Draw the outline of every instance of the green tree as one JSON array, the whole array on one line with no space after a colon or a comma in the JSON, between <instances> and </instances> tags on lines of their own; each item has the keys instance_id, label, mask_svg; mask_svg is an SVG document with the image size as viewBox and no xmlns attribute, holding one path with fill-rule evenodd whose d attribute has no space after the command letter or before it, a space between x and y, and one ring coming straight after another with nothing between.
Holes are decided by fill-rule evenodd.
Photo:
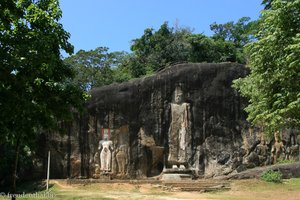
<instances>
[{"instance_id":1,"label":"green tree","mask_svg":"<svg viewBox=\"0 0 300 200\"><path fill-rule=\"evenodd\" d=\"M235 24L233 21L225 23L226 24L220 24L214 23L210 25L210 29L215 33L212 37L215 41L219 43L221 46L225 44L228 46L232 46L227 57L229 57L231 62L232 61L242 63L246 63L246 58L244 50L244 46L250 42L254 40L254 35L257 31L258 21L250 21L250 17L241 17Z\"/></svg>"},{"instance_id":2,"label":"green tree","mask_svg":"<svg viewBox=\"0 0 300 200\"><path fill-rule=\"evenodd\" d=\"M133 78L131 73L130 68L126 67L126 63L128 63L130 58L131 58L131 54L128 53L124 51L120 52L111 52L114 54L115 58L115 63L116 64L112 65L113 75L113 81L119 83L123 82L128 81Z\"/></svg>"},{"instance_id":3,"label":"green tree","mask_svg":"<svg viewBox=\"0 0 300 200\"><path fill-rule=\"evenodd\" d=\"M242 95L249 98L249 104L246 110L249 114L248 119L254 123L264 125L266 129L269 133L273 131L286 127L300 126L300 115L299 111L300 107L300 32L300 0L273 0L271 6L271 8L262 12L259 33L257 36L258 40L246 46L250 55L250 60L249 67L251 71L250 75L245 78L236 80L234 86L240 91Z\"/></svg>"},{"instance_id":4,"label":"green tree","mask_svg":"<svg viewBox=\"0 0 300 200\"><path fill-rule=\"evenodd\" d=\"M214 23L210 25L210 29L214 32L213 38L217 38L219 39L233 41L236 47L243 47L243 46L251 41L251 36L253 29L252 24L249 17L241 17L235 24L233 21L225 23L226 24L220 24Z\"/></svg>"},{"instance_id":5,"label":"green tree","mask_svg":"<svg viewBox=\"0 0 300 200\"><path fill-rule=\"evenodd\" d=\"M65 65L62 60L60 51L64 50L68 53L72 53L73 47L68 41L70 35L64 30L62 25L59 23L62 13L59 7L58 0L4 0L0 2L0 105L0 145L5 143L14 147L13 181L12 192L16 192L16 180L18 168L19 154L24 151L24 148L33 148L37 136L41 130L46 130L56 127L61 119L71 118L71 109L75 107L80 107L84 99L84 96L81 90L65 81L73 76L73 71L70 67Z\"/></svg>"},{"instance_id":6,"label":"green tree","mask_svg":"<svg viewBox=\"0 0 300 200\"><path fill-rule=\"evenodd\" d=\"M139 77L148 74L152 73L163 68L172 63L178 62L187 61L190 50L190 45L186 39L186 35L189 35L191 33L186 29L174 30L174 28L169 28L167 21L161 25L159 30L155 31L151 28L145 29L144 34L139 38L132 41L131 49L133 53L128 62L127 65L131 70L133 77Z\"/></svg>"},{"instance_id":7,"label":"green tree","mask_svg":"<svg viewBox=\"0 0 300 200\"><path fill-rule=\"evenodd\" d=\"M68 65L73 67L76 73L74 78L70 81L74 84L78 86L87 91L95 87L100 87L104 85L108 85L114 82L120 82L124 81L129 80L129 78L126 73L126 69L119 67L125 60L129 55L125 52L113 52L111 53L107 51L110 50L106 47L99 47L94 50L87 51L81 50L76 53L76 54L65 59L64 62Z\"/></svg>"},{"instance_id":8,"label":"green tree","mask_svg":"<svg viewBox=\"0 0 300 200\"><path fill-rule=\"evenodd\" d=\"M236 49L234 45L231 41L227 41L218 39L211 38L201 34L191 34L188 38L188 40L191 46L191 52L190 50L188 61L191 62L213 62L215 63L229 61L235 62L236 60Z\"/></svg>"},{"instance_id":9,"label":"green tree","mask_svg":"<svg viewBox=\"0 0 300 200\"><path fill-rule=\"evenodd\" d=\"M206 36L202 34L193 34L191 30L187 28L173 28L169 27L167 22L162 24L159 30L155 31L151 28L147 28L142 36L132 41L131 51L133 52L130 56L124 66L131 71L131 77L140 77L149 74L151 74L173 63L186 62L222 62L229 61L233 62L246 63L246 58L244 50L244 45L248 43L254 39L253 35L257 29L257 22L255 21L251 22L249 17L243 17L236 22L238 23L230 22L223 24L217 24L215 23L211 25L211 30L216 33L211 37Z\"/></svg>"}]
</instances>

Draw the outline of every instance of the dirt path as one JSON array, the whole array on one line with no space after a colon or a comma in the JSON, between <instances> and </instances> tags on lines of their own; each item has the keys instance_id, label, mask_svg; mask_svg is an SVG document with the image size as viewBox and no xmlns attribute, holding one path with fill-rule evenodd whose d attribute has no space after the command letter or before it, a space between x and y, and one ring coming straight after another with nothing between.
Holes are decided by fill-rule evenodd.
<instances>
[{"instance_id":1,"label":"dirt path","mask_svg":"<svg viewBox=\"0 0 300 200\"><path fill-rule=\"evenodd\" d=\"M67 184L65 180L51 180L50 179L49 184L54 184L60 187L60 188L67 189L73 189L74 187L74 186Z\"/></svg>"},{"instance_id":2,"label":"dirt path","mask_svg":"<svg viewBox=\"0 0 300 200\"><path fill-rule=\"evenodd\" d=\"M101 200L106 199L144 200L194 200L198 199L205 200L236 200L241 199L246 200L250 200L254 199L259 200L279 200L283 199L296 200L300 200L300 179L293 181L287 181L281 184L266 183L258 180L251 180L233 181L231 184L231 190L223 192L204 193L196 192L183 192L179 191L173 192L166 190L161 186L157 184L141 184L119 183L97 183L82 185L78 184L70 185L67 184L66 180L51 180L50 184L54 184L53 190L57 195L57 199L78 199L85 200L92 199L96 200L97 199Z\"/></svg>"},{"instance_id":3,"label":"dirt path","mask_svg":"<svg viewBox=\"0 0 300 200\"><path fill-rule=\"evenodd\" d=\"M184 199L188 200L201 199L206 200L206 194L202 193L180 192L175 192L165 191L160 185L144 184L117 183L96 183L84 185L71 185L67 184L65 180L51 180L50 184L55 184L55 188L54 190L57 194L58 199L67 199L70 195L79 199L114 199L137 200L184 200Z\"/></svg>"}]
</instances>

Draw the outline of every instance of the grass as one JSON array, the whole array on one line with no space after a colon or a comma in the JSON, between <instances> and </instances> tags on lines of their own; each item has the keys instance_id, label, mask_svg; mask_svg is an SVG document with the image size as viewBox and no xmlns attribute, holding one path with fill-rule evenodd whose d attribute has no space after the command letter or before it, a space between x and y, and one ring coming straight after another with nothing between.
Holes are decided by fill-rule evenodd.
<instances>
[{"instance_id":1,"label":"grass","mask_svg":"<svg viewBox=\"0 0 300 200\"><path fill-rule=\"evenodd\" d=\"M285 180L281 183L277 183L267 182L259 180L237 180L232 182L232 187L231 191L219 193L209 197L212 199L219 200L250 200L254 199L259 200L279 200L284 199L295 200L299 199L300 193L300 178L293 179Z\"/></svg>"},{"instance_id":2,"label":"grass","mask_svg":"<svg viewBox=\"0 0 300 200\"><path fill-rule=\"evenodd\" d=\"M298 162L296 160L292 159L286 160L288 159L280 159L280 157L277 161L278 164L288 164Z\"/></svg>"},{"instance_id":3,"label":"grass","mask_svg":"<svg viewBox=\"0 0 300 200\"><path fill-rule=\"evenodd\" d=\"M253 180L236 180L231 182L231 190L222 192L205 193L193 192L174 192L164 191L161 187L148 184L137 185L124 183L120 184L116 183L112 184L103 184L99 183L84 185L67 185L64 180L52 180L50 186L50 194L53 196L47 196L50 198L45 198L46 191L45 190L45 183L41 181L37 182L26 183L19 186L19 191L23 192L26 194L37 194L36 198L26 197L16 198L21 200L38 199L54 199L77 200L100 200L123 199L129 200L136 199L150 200L155 199L165 200L170 199L196 199L219 200L250 200L254 199L259 200L274 200L285 199L294 200L299 199L300 193L300 178L295 178L293 179L285 180L281 183L271 183L259 180L251 179ZM10 199L3 196L0 199Z\"/></svg>"}]
</instances>

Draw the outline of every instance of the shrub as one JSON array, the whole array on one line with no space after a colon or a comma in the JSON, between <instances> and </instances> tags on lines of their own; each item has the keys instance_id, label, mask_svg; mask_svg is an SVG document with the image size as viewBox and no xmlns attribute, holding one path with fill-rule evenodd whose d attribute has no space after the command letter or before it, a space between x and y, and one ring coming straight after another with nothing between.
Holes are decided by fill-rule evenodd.
<instances>
[{"instance_id":1,"label":"shrub","mask_svg":"<svg viewBox=\"0 0 300 200\"><path fill-rule=\"evenodd\" d=\"M277 163L280 164L287 164L294 163L297 161L293 159L286 160L288 159L277 159Z\"/></svg>"},{"instance_id":2,"label":"shrub","mask_svg":"<svg viewBox=\"0 0 300 200\"><path fill-rule=\"evenodd\" d=\"M274 171L270 169L270 170L265 171L261 176L261 179L264 181L268 182L281 183L282 181L282 173L279 171Z\"/></svg>"}]
</instances>

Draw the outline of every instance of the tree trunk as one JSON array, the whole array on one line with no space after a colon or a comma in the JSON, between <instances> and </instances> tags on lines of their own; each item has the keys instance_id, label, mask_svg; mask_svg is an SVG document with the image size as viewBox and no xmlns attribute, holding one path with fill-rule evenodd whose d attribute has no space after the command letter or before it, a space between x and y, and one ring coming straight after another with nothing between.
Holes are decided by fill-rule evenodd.
<instances>
[{"instance_id":1,"label":"tree trunk","mask_svg":"<svg viewBox=\"0 0 300 200\"><path fill-rule=\"evenodd\" d=\"M14 166L13 177L12 176L13 181L12 194L12 200L16 200L16 198L14 194L16 194L16 183L17 175L17 171L19 156L19 151L20 147L19 142L19 138L17 139L16 148L16 153Z\"/></svg>"}]
</instances>

